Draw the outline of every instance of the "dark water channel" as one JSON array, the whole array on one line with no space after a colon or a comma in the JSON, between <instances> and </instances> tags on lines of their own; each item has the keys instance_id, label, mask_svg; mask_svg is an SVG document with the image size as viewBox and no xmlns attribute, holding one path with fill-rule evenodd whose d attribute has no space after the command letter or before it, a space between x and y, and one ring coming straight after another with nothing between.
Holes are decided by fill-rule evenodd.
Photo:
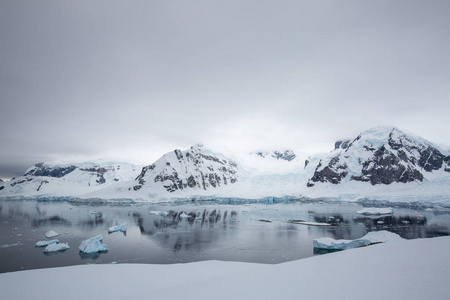
<instances>
[{"instance_id":1,"label":"dark water channel","mask_svg":"<svg viewBox=\"0 0 450 300\"><path fill-rule=\"evenodd\" d=\"M26 201L0 201L0 273L20 270L94 263L146 263L159 264L182 263L206 260L220 260L265 263L279 263L308 257L314 255L312 239L328 236L335 239L354 239L362 237L369 231L388 230L399 234L407 239L441 236L450 234L450 211L422 210L394 207L394 214L389 216L363 216L356 213L363 206L353 203L309 203L295 202L269 205L265 204L246 204L236 205L200 202L177 204L82 205L65 202L41 202L30 200ZM35 248L36 241L47 240L44 235L50 229L62 234L56 237L61 242L68 242L71 249L46 255L43 248ZM101 234L109 248L108 253L82 254L77 250L81 240ZM108 233L108 227L127 221L127 232ZM331 224L331 226L315 226L296 224L290 220L298 220Z\"/></svg>"}]
</instances>

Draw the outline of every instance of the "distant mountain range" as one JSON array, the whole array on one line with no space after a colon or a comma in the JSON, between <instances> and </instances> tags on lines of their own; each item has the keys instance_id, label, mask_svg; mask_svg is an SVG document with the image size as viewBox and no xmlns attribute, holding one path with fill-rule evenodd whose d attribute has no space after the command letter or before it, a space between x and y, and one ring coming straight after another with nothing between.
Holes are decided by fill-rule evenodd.
<instances>
[{"instance_id":1,"label":"distant mountain range","mask_svg":"<svg viewBox=\"0 0 450 300\"><path fill-rule=\"evenodd\" d=\"M254 154L263 158L270 157L279 160L291 161L295 159L296 158L296 154L291 150L280 151L274 150L276 151L268 152L255 152L251 153Z\"/></svg>"},{"instance_id":2,"label":"distant mountain range","mask_svg":"<svg viewBox=\"0 0 450 300\"><path fill-rule=\"evenodd\" d=\"M177 150L166 154L152 164L145 166L140 166L124 162L111 162L101 161L81 163L39 163L27 170L24 175L7 182L0 182L0 197L33 198L127 199L145 201L158 201L162 199L181 199L201 197L226 198L308 197L312 198L327 197L342 199L392 199L400 201L419 201L423 199L445 203L450 202L450 157L447 151L418 136L407 134L394 127L376 127L363 132L352 140L337 141L334 148L329 154L312 156L304 164L299 162L295 153L290 150L278 150L267 152L251 152L253 156L261 159L257 164L276 163L270 172L259 173L250 167L245 160L233 159L211 151L200 145L196 145L185 151Z\"/></svg>"}]
</instances>

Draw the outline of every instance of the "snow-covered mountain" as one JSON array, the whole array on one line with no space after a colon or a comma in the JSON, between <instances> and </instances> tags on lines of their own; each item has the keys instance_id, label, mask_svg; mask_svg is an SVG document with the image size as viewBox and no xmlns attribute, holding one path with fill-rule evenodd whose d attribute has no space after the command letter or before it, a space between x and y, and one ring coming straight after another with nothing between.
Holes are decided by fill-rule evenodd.
<instances>
[{"instance_id":1,"label":"snow-covered mountain","mask_svg":"<svg viewBox=\"0 0 450 300\"><path fill-rule=\"evenodd\" d=\"M352 141L338 141L335 145L335 150L327 157L318 161L314 173L307 183L310 188L318 183L326 183L339 184L351 181L367 182L373 185L397 183L422 182L433 172L450 172L450 157L444 154L430 142L420 137L405 133L394 127L377 127L363 132Z\"/></svg>"},{"instance_id":2,"label":"snow-covered mountain","mask_svg":"<svg viewBox=\"0 0 450 300\"><path fill-rule=\"evenodd\" d=\"M164 155L154 163L143 168L134 185L132 190L148 189L154 189L159 191L162 186L166 192L171 192L186 190L210 190L233 184L237 181L238 166L231 160L204 148L203 145L196 145L185 151L176 150Z\"/></svg>"},{"instance_id":3,"label":"snow-covered mountain","mask_svg":"<svg viewBox=\"0 0 450 300\"><path fill-rule=\"evenodd\" d=\"M450 205L450 153L415 135L406 133L394 127L376 127L363 132L353 140L337 141L331 153L309 157L304 166L302 161L291 151L277 151L265 153L251 153L231 154L229 158L198 145L184 151L176 150L166 154L152 164L145 166L114 162L60 163L40 163L27 170L24 175L7 182L0 182L0 197L66 198L97 199L130 199L138 201L162 201L202 197L215 198L239 198L256 199L276 197L311 198L328 198L352 200L371 199L394 201L431 201Z\"/></svg>"},{"instance_id":4,"label":"snow-covered mountain","mask_svg":"<svg viewBox=\"0 0 450 300\"><path fill-rule=\"evenodd\" d=\"M0 187L0 197L7 197L22 196L25 197L68 197L81 195L85 193L102 189L115 183L134 179L140 172L142 166L132 164L124 162L111 162L99 160L94 162L72 163L51 162L43 163L38 163L26 171L24 175L3 183Z\"/></svg>"}]
</instances>

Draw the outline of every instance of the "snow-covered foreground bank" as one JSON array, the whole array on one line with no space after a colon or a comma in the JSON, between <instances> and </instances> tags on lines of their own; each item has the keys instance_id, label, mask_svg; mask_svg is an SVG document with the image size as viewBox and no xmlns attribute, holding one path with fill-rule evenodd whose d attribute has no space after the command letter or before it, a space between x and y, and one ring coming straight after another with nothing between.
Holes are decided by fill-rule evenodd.
<instances>
[{"instance_id":1,"label":"snow-covered foreground bank","mask_svg":"<svg viewBox=\"0 0 450 300\"><path fill-rule=\"evenodd\" d=\"M276 265L270 265L213 261L184 264L162 265L121 264L115 265L92 265L25 271L0 274L0 291L2 299L48 299L53 298L72 299L247 299L448 299L450 292L448 281L450 277L450 253L445 250L450 248L450 236L430 239L393 241L388 243L344 251Z\"/></svg>"}]
</instances>

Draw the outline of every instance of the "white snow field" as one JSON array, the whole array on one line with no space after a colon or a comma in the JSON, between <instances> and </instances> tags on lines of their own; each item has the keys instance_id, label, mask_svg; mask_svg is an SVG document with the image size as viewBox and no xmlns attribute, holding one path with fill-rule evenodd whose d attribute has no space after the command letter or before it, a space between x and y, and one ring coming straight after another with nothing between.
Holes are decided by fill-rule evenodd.
<instances>
[{"instance_id":1,"label":"white snow field","mask_svg":"<svg viewBox=\"0 0 450 300\"><path fill-rule=\"evenodd\" d=\"M61 298L66 300L73 299L172 299L331 299L431 299L435 300L448 299L450 292L450 252L445 250L450 248L450 237L413 240L395 240L388 243L323 255L276 265L252 264L248 263L209 261L185 264L159 265L126 264L90 265L25 271L0 274L0 289L2 299L40 299Z\"/></svg>"}]
</instances>

